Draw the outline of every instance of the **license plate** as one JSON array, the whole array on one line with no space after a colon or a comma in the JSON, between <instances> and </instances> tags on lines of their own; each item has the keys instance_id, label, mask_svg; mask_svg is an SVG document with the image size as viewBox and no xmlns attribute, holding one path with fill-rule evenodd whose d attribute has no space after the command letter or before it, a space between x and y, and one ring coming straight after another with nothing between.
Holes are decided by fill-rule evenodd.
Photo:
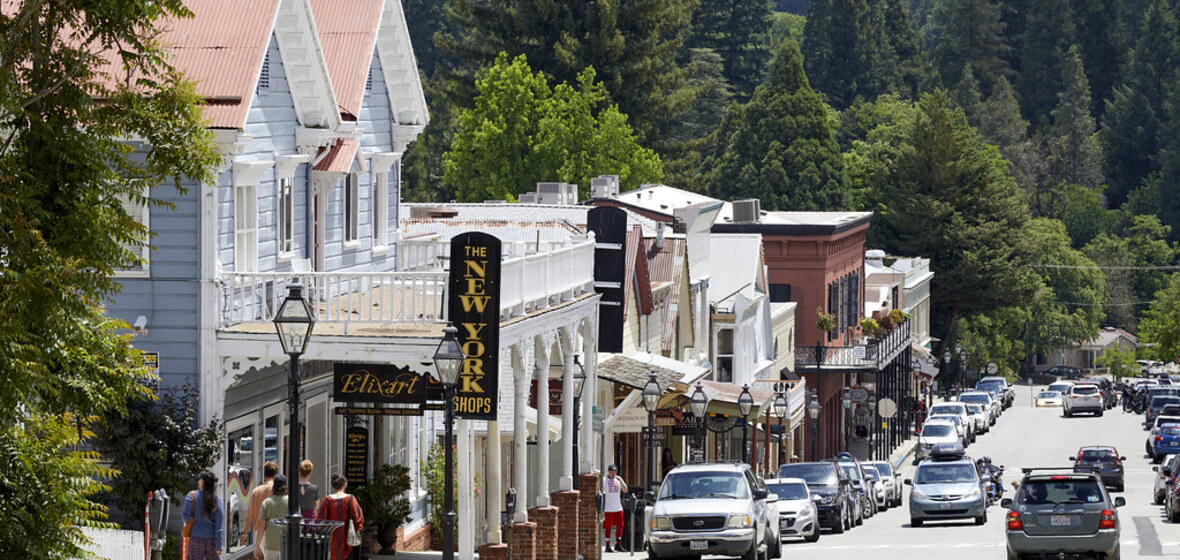
<instances>
[{"instance_id":1,"label":"license plate","mask_svg":"<svg viewBox=\"0 0 1180 560\"><path fill-rule=\"evenodd\" d=\"M939 504L939 509L943 510L947 510L952 509L953 505L952 503L943 503Z\"/></svg>"},{"instance_id":2,"label":"license plate","mask_svg":"<svg viewBox=\"0 0 1180 560\"><path fill-rule=\"evenodd\" d=\"M707 550L708 546L708 541L704 540L694 540L690 542L690 550Z\"/></svg>"},{"instance_id":3,"label":"license plate","mask_svg":"<svg viewBox=\"0 0 1180 560\"><path fill-rule=\"evenodd\" d=\"M1072 523L1072 516L1068 515L1050 515L1050 525L1059 527L1064 526L1070 526Z\"/></svg>"}]
</instances>

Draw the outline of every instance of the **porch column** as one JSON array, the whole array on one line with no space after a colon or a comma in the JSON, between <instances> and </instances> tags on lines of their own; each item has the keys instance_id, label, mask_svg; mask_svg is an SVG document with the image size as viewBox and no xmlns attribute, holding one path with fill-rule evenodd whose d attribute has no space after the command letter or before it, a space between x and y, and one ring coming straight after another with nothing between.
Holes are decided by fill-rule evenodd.
<instances>
[{"instance_id":1,"label":"porch column","mask_svg":"<svg viewBox=\"0 0 1180 560\"><path fill-rule=\"evenodd\" d=\"M569 344L563 343L563 375L562 392L563 396L562 409L562 473L559 479L559 490L573 490L573 485L573 438L575 418L574 402L578 400L574 395L574 371L576 367L574 362L573 344L571 340Z\"/></svg>"},{"instance_id":2,"label":"porch column","mask_svg":"<svg viewBox=\"0 0 1180 560\"><path fill-rule=\"evenodd\" d=\"M548 507L550 502L549 455L549 424L548 387L551 345L546 341L543 348L537 352L534 369L537 382L536 416L537 420L537 465L535 479L537 483L537 493L536 502L537 507Z\"/></svg>"},{"instance_id":3,"label":"porch column","mask_svg":"<svg viewBox=\"0 0 1180 560\"><path fill-rule=\"evenodd\" d=\"M515 390L514 422L513 439L514 457L512 469L512 483L517 495L517 503L513 517L513 523L524 523L528 521L527 508L527 497L523 494L528 489L527 468L528 455L527 450L527 417L529 386L529 377L524 366L525 356L522 356L521 364L514 360L512 362Z\"/></svg>"},{"instance_id":4,"label":"porch column","mask_svg":"<svg viewBox=\"0 0 1180 560\"><path fill-rule=\"evenodd\" d=\"M583 338L583 358L586 379L582 394L583 396L579 403L581 408L578 412L581 419L578 456L580 465L577 465L579 475L591 471L599 455L595 453L602 436L593 432L593 407L597 405L597 343L595 338L597 331L596 322L592 327L585 330L588 335Z\"/></svg>"},{"instance_id":5,"label":"porch column","mask_svg":"<svg viewBox=\"0 0 1180 560\"><path fill-rule=\"evenodd\" d=\"M460 419L456 421L457 427L456 450L455 454L457 461L457 522L458 544L456 557L460 560L474 560L475 509L473 497L474 493L474 481L473 456L474 444L470 425L472 421Z\"/></svg>"},{"instance_id":6,"label":"porch column","mask_svg":"<svg viewBox=\"0 0 1180 560\"><path fill-rule=\"evenodd\" d=\"M501 544L500 513L503 509L503 492L501 482L501 447L502 443L498 421L492 420L487 423L487 448L485 452L486 491L486 501L487 505L484 540L486 544Z\"/></svg>"}]
</instances>

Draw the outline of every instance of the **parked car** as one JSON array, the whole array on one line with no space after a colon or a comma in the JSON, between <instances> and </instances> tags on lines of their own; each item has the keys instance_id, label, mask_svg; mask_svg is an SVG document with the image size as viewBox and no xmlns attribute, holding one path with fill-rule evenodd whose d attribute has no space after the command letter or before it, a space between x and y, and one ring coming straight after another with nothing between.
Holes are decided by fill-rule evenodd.
<instances>
[{"instance_id":1,"label":"parked car","mask_svg":"<svg viewBox=\"0 0 1180 560\"><path fill-rule=\"evenodd\" d=\"M955 425L950 420L927 420L919 431L918 443L915 449L913 462L915 466L921 460L927 457L935 446L942 443L963 442Z\"/></svg>"},{"instance_id":2,"label":"parked car","mask_svg":"<svg viewBox=\"0 0 1180 560\"><path fill-rule=\"evenodd\" d=\"M1117 449L1111 446L1086 446L1079 449L1076 456L1069 457L1070 461L1074 462L1074 472L1094 472L1099 474L1105 486L1113 488L1117 492L1122 492L1124 488L1124 471L1123 462L1127 458L1118 454Z\"/></svg>"},{"instance_id":3,"label":"parked car","mask_svg":"<svg viewBox=\"0 0 1180 560\"><path fill-rule=\"evenodd\" d=\"M1149 454L1151 455L1153 463L1159 463L1166 455L1180 453L1180 425L1166 425L1160 428L1154 437L1152 437L1152 448Z\"/></svg>"},{"instance_id":4,"label":"parked car","mask_svg":"<svg viewBox=\"0 0 1180 560\"><path fill-rule=\"evenodd\" d=\"M998 392L1001 400L1001 404L1002 408L1007 408L1012 406L1015 397L1015 393L1005 377L999 376L988 376L981 379L976 383L975 390L993 393Z\"/></svg>"},{"instance_id":5,"label":"parked car","mask_svg":"<svg viewBox=\"0 0 1180 560\"><path fill-rule=\"evenodd\" d=\"M994 425L1001 414L1002 410L1002 405L998 398L993 398L991 393L979 391L961 393L958 398L959 402L979 404L988 414L988 426ZM989 430L985 427L984 432Z\"/></svg>"},{"instance_id":6,"label":"parked car","mask_svg":"<svg viewBox=\"0 0 1180 560\"><path fill-rule=\"evenodd\" d=\"M903 496L903 487L900 470L896 469L887 461L876 461L871 463L875 466L884 484L890 507L898 507L901 505Z\"/></svg>"},{"instance_id":7,"label":"parked car","mask_svg":"<svg viewBox=\"0 0 1180 560\"><path fill-rule=\"evenodd\" d=\"M859 524L863 523L863 519L871 518L877 511L875 496L875 488L873 482L867 478L858 460L848 453L841 453L836 461L848 476L852 484L852 488L859 497L862 512Z\"/></svg>"},{"instance_id":8,"label":"parked car","mask_svg":"<svg viewBox=\"0 0 1180 560\"><path fill-rule=\"evenodd\" d=\"M1090 377L1082 380L1081 383L1086 384L1092 384L1098 386L1103 396L1105 409L1113 408L1119 401L1119 395L1114 386L1108 379L1101 377Z\"/></svg>"},{"instance_id":9,"label":"parked car","mask_svg":"<svg viewBox=\"0 0 1180 560\"><path fill-rule=\"evenodd\" d=\"M1163 410L1167 405L1180 404L1180 397L1173 395L1155 395L1150 398L1148 406L1145 412L1144 428L1147 429L1152 426L1156 417L1162 415Z\"/></svg>"},{"instance_id":10,"label":"parked car","mask_svg":"<svg viewBox=\"0 0 1180 560\"><path fill-rule=\"evenodd\" d=\"M1152 458L1154 462L1158 462L1159 457L1155 456L1155 437L1163 427L1176 425L1180 427L1180 416L1157 416L1148 433L1145 443L1145 451L1148 456Z\"/></svg>"},{"instance_id":11,"label":"parked car","mask_svg":"<svg viewBox=\"0 0 1180 560\"><path fill-rule=\"evenodd\" d=\"M966 447L974 440L972 428L974 423L969 418L965 420L960 416L953 414L935 414L927 417L927 422L931 421L940 420L948 421L955 426L961 444Z\"/></svg>"},{"instance_id":12,"label":"parked car","mask_svg":"<svg viewBox=\"0 0 1180 560\"><path fill-rule=\"evenodd\" d=\"M1050 558L1071 557L1096 557L1115 560L1120 556L1120 529L1117 509L1125 504L1124 497L1110 498L1097 473L1055 473L1044 470L1025 469L1023 478L1014 498L1001 500L1001 506L1008 510L1006 528L1007 551L1008 559L1037 556Z\"/></svg>"},{"instance_id":13,"label":"parked car","mask_svg":"<svg viewBox=\"0 0 1180 560\"><path fill-rule=\"evenodd\" d=\"M984 409L982 405L974 403L967 403L968 411L973 423L973 428L976 434L984 433L990 431L991 417L989 411Z\"/></svg>"},{"instance_id":14,"label":"parked car","mask_svg":"<svg viewBox=\"0 0 1180 560\"><path fill-rule=\"evenodd\" d=\"M1165 482L1166 490L1164 496L1164 508L1165 518L1172 523L1180 523L1180 487L1174 478Z\"/></svg>"},{"instance_id":15,"label":"parked car","mask_svg":"<svg viewBox=\"0 0 1180 560\"><path fill-rule=\"evenodd\" d=\"M888 509L891 505L888 499L888 495L885 486L885 482L882 478L876 467L871 463L866 462L861 465L862 469L865 473L866 477L871 481L874 489L874 494L875 506L878 512Z\"/></svg>"},{"instance_id":16,"label":"parked car","mask_svg":"<svg viewBox=\"0 0 1180 560\"><path fill-rule=\"evenodd\" d=\"M779 467L778 478L799 478L806 482L811 493L820 496L820 500L816 502L820 525L827 527L834 533L842 533L853 525L854 513L854 500L851 494L851 482L842 469L838 468L832 460L815 462L786 464Z\"/></svg>"},{"instance_id":17,"label":"parked car","mask_svg":"<svg viewBox=\"0 0 1180 560\"><path fill-rule=\"evenodd\" d=\"M966 434L966 441L963 443L965 448L968 443L976 441L973 423L970 419L965 402L955 402L946 402L934 404L929 408L928 417L943 415L953 415L958 416L961 420L961 424Z\"/></svg>"},{"instance_id":18,"label":"parked car","mask_svg":"<svg viewBox=\"0 0 1180 560\"><path fill-rule=\"evenodd\" d=\"M770 492L778 496L778 503L780 540L797 537L801 537L808 542L815 542L820 539L821 529L817 505L823 496L811 493L806 481L799 478L773 478L765 481Z\"/></svg>"},{"instance_id":19,"label":"parked car","mask_svg":"<svg viewBox=\"0 0 1180 560\"><path fill-rule=\"evenodd\" d=\"M906 479L905 484L912 485L909 502L911 527L921 527L926 521L951 519L972 518L978 526L987 522L987 499L974 461L963 453L962 447L955 444L943 444L934 449L930 457L922 461L916 468L912 479Z\"/></svg>"},{"instance_id":20,"label":"parked car","mask_svg":"<svg viewBox=\"0 0 1180 560\"><path fill-rule=\"evenodd\" d=\"M1050 390L1046 390L1037 394L1035 402L1035 407L1059 407L1063 406L1063 397L1061 392Z\"/></svg>"},{"instance_id":21,"label":"parked car","mask_svg":"<svg viewBox=\"0 0 1180 560\"><path fill-rule=\"evenodd\" d=\"M1155 482L1153 486L1153 503L1157 505L1162 505L1169 489L1169 481L1174 485L1177 476L1180 475L1180 454L1171 454L1166 456L1158 466L1153 466L1153 471L1156 472Z\"/></svg>"},{"instance_id":22,"label":"parked car","mask_svg":"<svg viewBox=\"0 0 1180 560\"><path fill-rule=\"evenodd\" d=\"M666 475L657 493L647 492L645 497L652 506L650 521L647 527L648 556L650 560L665 558L698 558L703 554L739 557L745 560L757 560L760 554L774 557L774 550L778 545L777 516L772 516L774 499L762 480L755 475L748 464L727 462L695 462L677 466Z\"/></svg>"},{"instance_id":23,"label":"parked car","mask_svg":"<svg viewBox=\"0 0 1180 560\"><path fill-rule=\"evenodd\" d=\"M1098 416L1102 416L1105 410L1105 406L1101 391L1098 386L1091 384L1076 384L1071 387L1064 400L1063 409L1063 416L1071 417L1078 413L1085 412L1093 413Z\"/></svg>"}]
</instances>

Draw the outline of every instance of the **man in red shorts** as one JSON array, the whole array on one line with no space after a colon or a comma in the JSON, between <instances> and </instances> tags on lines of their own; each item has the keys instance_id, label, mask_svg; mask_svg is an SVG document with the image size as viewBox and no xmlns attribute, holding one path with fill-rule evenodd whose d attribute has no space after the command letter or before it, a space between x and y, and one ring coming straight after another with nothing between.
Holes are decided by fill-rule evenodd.
<instances>
[{"instance_id":1,"label":"man in red shorts","mask_svg":"<svg viewBox=\"0 0 1180 560\"><path fill-rule=\"evenodd\" d=\"M605 532L606 552L618 551L622 553L621 540L623 529L623 508L621 498L621 494L628 491L628 487L621 477L617 476L617 468L615 464L608 467L607 477L603 479L604 507L605 514L603 528ZM612 537L612 528L616 528L614 532Z\"/></svg>"}]
</instances>

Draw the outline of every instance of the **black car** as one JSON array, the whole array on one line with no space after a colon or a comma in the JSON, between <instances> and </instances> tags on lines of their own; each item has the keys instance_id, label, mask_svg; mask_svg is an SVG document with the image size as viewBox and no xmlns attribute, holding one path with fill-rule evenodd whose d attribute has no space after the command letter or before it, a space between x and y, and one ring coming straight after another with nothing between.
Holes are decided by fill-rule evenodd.
<instances>
[{"instance_id":1,"label":"black car","mask_svg":"<svg viewBox=\"0 0 1180 560\"><path fill-rule=\"evenodd\" d=\"M1069 366L1057 365L1059 366L1054 366L1045 372L1046 374L1055 376L1059 378L1068 379L1080 379L1082 376L1082 371L1077 368Z\"/></svg>"},{"instance_id":2,"label":"black car","mask_svg":"<svg viewBox=\"0 0 1180 560\"><path fill-rule=\"evenodd\" d=\"M806 482L811 493L821 497L816 504L820 524L828 528L834 533L842 533L852 526L853 519L851 482L846 473L832 461L818 461L820 462L794 463L779 466L778 478L800 478Z\"/></svg>"},{"instance_id":3,"label":"black car","mask_svg":"<svg viewBox=\"0 0 1180 560\"><path fill-rule=\"evenodd\" d=\"M1069 458L1074 464L1073 471L1078 472L1092 472L1100 475L1103 483L1107 488L1112 488L1117 492L1122 492L1124 488L1124 468L1122 462L1126 460L1126 456L1120 456L1114 446L1087 446L1079 449L1077 455Z\"/></svg>"}]
</instances>

